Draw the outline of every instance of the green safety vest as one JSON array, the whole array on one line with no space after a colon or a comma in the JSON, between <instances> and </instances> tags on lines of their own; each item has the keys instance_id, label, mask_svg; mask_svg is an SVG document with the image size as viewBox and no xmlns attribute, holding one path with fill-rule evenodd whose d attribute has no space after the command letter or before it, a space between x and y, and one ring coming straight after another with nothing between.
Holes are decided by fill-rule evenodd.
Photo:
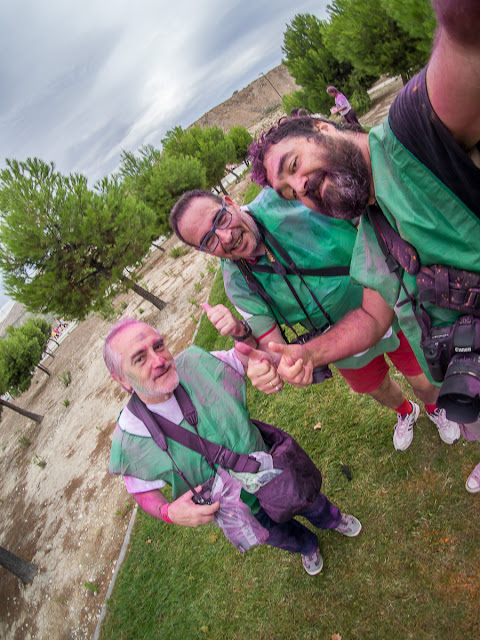
<instances>
[{"instance_id":1,"label":"green safety vest","mask_svg":"<svg viewBox=\"0 0 480 640\"><path fill-rule=\"evenodd\" d=\"M401 237L415 247L419 255L420 261L423 265L443 264L471 271L480 271L480 221L471 210L394 137L387 120L370 131L369 140L376 199L388 221ZM414 316L411 304L405 301L406 296L395 275L390 273L370 222L364 214L361 221L352 259L351 276L359 283L380 293L390 307L395 310L400 326L408 340L424 372L433 384L441 386L432 379L420 345L421 330ZM452 323L461 314L428 303L424 306L432 321L432 326L444 326ZM404 273L403 280L409 293L414 295L418 304L418 290L415 277Z\"/></svg>"},{"instance_id":2,"label":"green safety vest","mask_svg":"<svg viewBox=\"0 0 480 640\"><path fill-rule=\"evenodd\" d=\"M285 201L272 189L264 189L255 200L248 205L249 210L282 245L300 269L309 269L344 266L349 266L358 231L351 222L325 217L307 208L298 201ZM235 262L223 259L222 266L225 289L228 297L237 308L252 315L248 320L254 336L258 337L266 333L278 322L282 325L282 318L256 293L251 291ZM347 276L304 276L304 279L334 323L362 304L363 287L357 285ZM291 324L300 323L308 330L312 328L282 277L276 274L255 272L255 276L273 300L277 308ZM382 340L361 356L346 358L334 363L337 367L358 369L366 365L380 354L393 351L400 345L395 329L389 338ZM309 316L318 328L325 328L326 320L307 289L296 275L287 276L292 283ZM258 264L269 264L267 257L261 257ZM283 263L281 257L276 255L277 259Z\"/></svg>"},{"instance_id":3,"label":"green safety vest","mask_svg":"<svg viewBox=\"0 0 480 640\"><path fill-rule=\"evenodd\" d=\"M246 388L244 378L230 366L199 347L192 346L175 358L179 379L192 400L198 415L198 431L203 438L222 445L238 453L249 453L268 450L257 428L251 423L246 403ZM157 446L151 437L134 435L122 430L117 423L112 442L110 464L110 473L132 476L145 480L162 480L171 485L173 500L190 489L174 470L170 457ZM169 451L175 462L193 486L198 486L215 474L202 455L178 443L167 438ZM255 496L242 491L241 497L254 511L259 508ZM180 424L184 428L194 432L193 428L184 418Z\"/></svg>"}]
</instances>

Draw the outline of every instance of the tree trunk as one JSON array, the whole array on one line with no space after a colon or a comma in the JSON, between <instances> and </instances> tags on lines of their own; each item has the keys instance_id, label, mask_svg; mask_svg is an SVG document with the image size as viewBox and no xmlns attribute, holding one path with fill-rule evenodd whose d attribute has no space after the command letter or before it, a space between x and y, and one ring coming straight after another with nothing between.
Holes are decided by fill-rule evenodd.
<instances>
[{"instance_id":1,"label":"tree trunk","mask_svg":"<svg viewBox=\"0 0 480 640\"><path fill-rule=\"evenodd\" d=\"M53 358L55 357L49 350L45 349L45 353L51 357Z\"/></svg>"},{"instance_id":2,"label":"tree trunk","mask_svg":"<svg viewBox=\"0 0 480 640\"><path fill-rule=\"evenodd\" d=\"M224 195L228 195L228 193L221 182L220 181L219 186Z\"/></svg>"},{"instance_id":3,"label":"tree trunk","mask_svg":"<svg viewBox=\"0 0 480 640\"><path fill-rule=\"evenodd\" d=\"M41 371L45 373L50 377L51 375L50 371L45 367L39 363L40 364L36 365L36 368L40 369Z\"/></svg>"},{"instance_id":4,"label":"tree trunk","mask_svg":"<svg viewBox=\"0 0 480 640\"><path fill-rule=\"evenodd\" d=\"M159 245L155 244L157 243L151 242L152 245L163 252L165 252L165 249Z\"/></svg>"},{"instance_id":5,"label":"tree trunk","mask_svg":"<svg viewBox=\"0 0 480 640\"><path fill-rule=\"evenodd\" d=\"M20 579L25 584L32 582L37 572L37 567L34 565L20 558L2 547L0 547L0 566L2 566Z\"/></svg>"},{"instance_id":6,"label":"tree trunk","mask_svg":"<svg viewBox=\"0 0 480 640\"><path fill-rule=\"evenodd\" d=\"M156 306L160 311L165 307L167 303L152 294L140 286L132 280L126 276L123 276L122 280L127 283L130 288L135 292L146 300Z\"/></svg>"},{"instance_id":7,"label":"tree trunk","mask_svg":"<svg viewBox=\"0 0 480 640\"><path fill-rule=\"evenodd\" d=\"M226 169L232 174L233 174L236 179L240 178L239 177L232 169Z\"/></svg>"},{"instance_id":8,"label":"tree trunk","mask_svg":"<svg viewBox=\"0 0 480 640\"><path fill-rule=\"evenodd\" d=\"M21 408L14 404L0 398L0 404L6 407L11 409L16 412L39 423L41 423L43 419L43 416L30 412Z\"/></svg>"}]
</instances>

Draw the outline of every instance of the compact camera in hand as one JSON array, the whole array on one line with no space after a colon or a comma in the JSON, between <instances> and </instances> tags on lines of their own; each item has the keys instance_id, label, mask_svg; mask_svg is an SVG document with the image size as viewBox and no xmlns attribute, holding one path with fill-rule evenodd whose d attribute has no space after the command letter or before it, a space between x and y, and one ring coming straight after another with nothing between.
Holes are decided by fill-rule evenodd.
<instances>
[{"instance_id":1,"label":"compact camera in hand","mask_svg":"<svg viewBox=\"0 0 480 640\"><path fill-rule=\"evenodd\" d=\"M192 499L195 504L200 505L212 505L211 495L211 491L214 481L214 477L210 477L202 486L202 488L199 492L193 491Z\"/></svg>"}]
</instances>

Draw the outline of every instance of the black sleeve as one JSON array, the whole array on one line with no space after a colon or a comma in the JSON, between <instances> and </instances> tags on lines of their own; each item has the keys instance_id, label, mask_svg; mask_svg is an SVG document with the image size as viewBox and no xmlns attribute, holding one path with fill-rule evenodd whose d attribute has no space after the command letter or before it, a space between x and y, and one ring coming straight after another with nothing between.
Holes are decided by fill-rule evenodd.
<instances>
[{"instance_id":1,"label":"black sleeve","mask_svg":"<svg viewBox=\"0 0 480 640\"><path fill-rule=\"evenodd\" d=\"M480 218L480 171L438 117L431 104L426 87L426 67L421 72L411 79L394 101L389 112L389 122L392 132L398 140Z\"/></svg>"}]
</instances>

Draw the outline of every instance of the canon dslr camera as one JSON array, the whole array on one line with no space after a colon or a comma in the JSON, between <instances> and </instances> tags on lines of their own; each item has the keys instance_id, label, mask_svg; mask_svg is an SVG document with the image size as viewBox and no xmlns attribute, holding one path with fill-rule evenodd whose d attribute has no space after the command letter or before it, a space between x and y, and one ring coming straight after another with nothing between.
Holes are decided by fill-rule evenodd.
<instances>
[{"instance_id":1,"label":"canon dslr camera","mask_svg":"<svg viewBox=\"0 0 480 640\"><path fill-rule=\"evenodd\" d=\"M480 319L472 316L460 316L453 325L431 329L428 337L422 343L425 358L433 379L438 382L442 382L437 403L438 408L444 408L449 419L457 422L468 423L476 421L480 414Z\"/></svg>"}]
</instances>

